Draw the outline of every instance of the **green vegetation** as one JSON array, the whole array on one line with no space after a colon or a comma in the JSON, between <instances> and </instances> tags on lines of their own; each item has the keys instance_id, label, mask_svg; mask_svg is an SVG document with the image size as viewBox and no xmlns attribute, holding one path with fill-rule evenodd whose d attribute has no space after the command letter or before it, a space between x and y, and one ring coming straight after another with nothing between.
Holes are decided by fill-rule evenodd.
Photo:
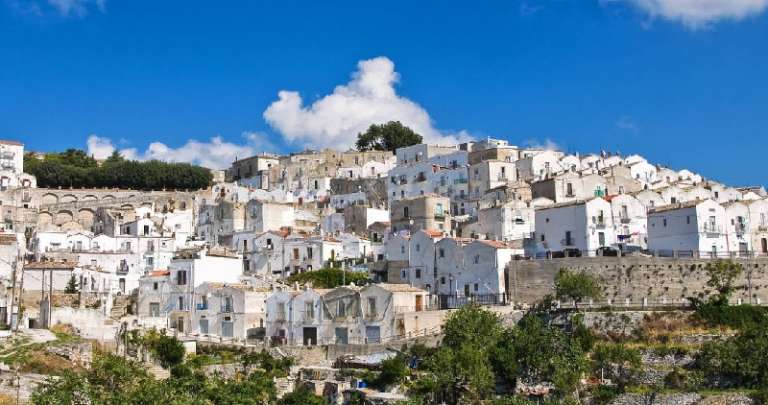
<instances>
[{"instance_id":1,"label":"green vegetation","mask_svg":"<svg viewBox=\"0 0 768 405\"><path fill-rule=\"evenodd\" d=\"M556 298L562 300L573 300L577 305L584 300L592 299L597 300L602 296L599 279L583 272L572 272L565 269L560 269L555 277Z\"/></svg>"},{"instance_id":2,"label":"green vegetation","mask_svg":"<svg viewBox=\"0 0 768 405\"><path fill-rule=\"evenodd\" d=\"M355 145L359 151L368 151L372 150L387 151L395 151L396 149L422 143L422 136L402 124L398 121L390 121L385 124L378 125L374 124L369 127L365 133L358 134L358 139Z\"/></svg>"},{"instance_id":3,"label":"green vegetation","mask_svg":"<svg viewBox=\"0 0 768 405\"><path fill-rule=\"evenodd\" d=\"M286 376L292 362L287 359L275 359L265 352L239 356L240 370L231 377L206 373L202 365L191 362L177 363L172 370L171 377L165 380L159 380L149 373L144 365L110 354L98 353L89 370L66 370L57 378L49 378L34 391L32 398L32 404L167 404L171 405L192 404L208 405L217 404L302 404L319 405L324 403L322 399L305 390L298 390L278 402L274 379ZM181 343L156 338L159 346L174 348L168 351L174 353ZM173 362L179 357L172 355L168 363ZM154 335L144 342L156 340Z\"/></svg>"},{"instance_id":4,"label":"green vegetation","mask_svg":"<svg viewBox=\"0 0 768 405\"><path fill-rule=\"evenodd\" d=\"M422 360L412 384L410 394L423 399L426 403L474 403L494 399L498 383L513 388L517 380L529 383L552 382L556 388L554 397L561 401L566 401L577 395L579 378L588 370L588 358L582 349L583 343L579 339L545 323L538 313L528 313L515 328L503 328L497 315L478 306L467 306L449 315L444 327L445 336L441 346L432 351L416 346L411 353ZM516 398L507 398L493 403L505 404L528 403Z\"/></svg>"},{"instance_id":5,"label":"green vegetation","mask_svg":"<svg viewBox=\"0 0 768 405\"><path fill-rule=\"evenodd\" d=\"M67 294L75 294L79 291L78 290L76 279L74 274L73 273L68 281L64 292Z\"/></svg>"},{"instance_id":6,"label":"green vegetation","mask_svg":"<svg viewBox=\"0 0 768 405\"><path fill-rule=\"evenodd\" d=\"M302 285L306 284L310 284L315 288L333 288L344 285L364 283L368 282L368 274L359 272L345 272L344 270L336 268L324 268L322 269L294 274L289 277L285 282L288 284L298 283Z\"/></svg>"},{"instance_id":7,"label":"green vegetation","mask_svg":"<svg viewBox=\"0 0 768 405\"><path fill-rule=\"evenodd\" d=\"M211 184L212 175L209 169L184 163L168 163L154 160L144 162L125 160L117 151L99 166L96 160L89 156L83 150L69 149L60 153L46 153L43 159L38 159L34 153L27 153L24 157L25 172L35 175L39 187L87 188L98 187L114 187L147 190L176 189L180 190L205 188Z\"/></svg>"}]
</instances>

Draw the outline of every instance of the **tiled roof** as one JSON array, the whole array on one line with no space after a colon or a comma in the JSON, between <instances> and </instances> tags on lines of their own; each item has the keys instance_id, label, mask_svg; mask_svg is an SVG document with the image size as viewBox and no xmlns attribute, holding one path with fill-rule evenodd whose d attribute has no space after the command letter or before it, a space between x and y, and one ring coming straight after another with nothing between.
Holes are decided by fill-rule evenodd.
<instances>
[{"instance_id":1,"label":"tiled roof","mask_svg":"<svg viewBox=\"0 0 768 405\"><path fill-rule=\"evenodd\" d=\"M170 271L166 270L156 270L151 272L147 275L150 277L155 277L166 276L170 275Z\"/></svg>"},{"instance_id":2,"label":"tiled roof","mask_svg":"<svg viewBox=\"0 0 768 405\"><path fill-rule=\"evenodd\" d=\"M59 269L64 270L69 269L73 269L79 266L79 262L55 261L40 261L36 262L31 262L24 265L24 270L48 270L50 269L55 270Z\"/></svg>"},{"instance_id":3,"label":"tiled roof","mask_svg":"<svg viewBox=\"0 0 768 405\"><path fill-rule=\"evenodd\" d=\"M387 283L378 283L374 285L391 292L421 292L425 293L426 291L422 289L405 284Z\"/></svg>"},{"instance_id":4,"label":"tiled roof","mask_svg":"<svg viewBox=\"0 0 768 405\"><path fill-rule=\"evenodd\" d=\"M657 207L649 209L648 214L664 212L680 209L695 207L704 200L692 200L694 201L689 201L681 203L671 204Z\"/></svg>"}]
</instances>

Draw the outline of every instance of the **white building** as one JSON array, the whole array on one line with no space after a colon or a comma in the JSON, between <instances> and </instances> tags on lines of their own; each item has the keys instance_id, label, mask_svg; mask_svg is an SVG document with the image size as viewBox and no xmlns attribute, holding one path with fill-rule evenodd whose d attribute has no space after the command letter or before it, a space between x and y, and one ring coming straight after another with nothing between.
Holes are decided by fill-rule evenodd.
<instances>
[{"instance_id":1,"label":"white building","mask_svg":"<svg viewBox=\"0 0 768 405\"><path fill-rule=\"evenodd\" d=\"M648 212L648 249L655 251L660 255L672 256L676 254L681 255L708 257L718 257L729 256L726 234L726 216L725 209L719 204L712 200L703 200L669 205L652 209Z\"/></svg>"},{"instance_id":2,"label":"white building","mask_svg":"<svg viewBox=\"0 0 768 405\"><path fill-rule=\"evenodd\" d=\"M558 252L569 250L578 250L584 255L595 256L599 248L615 246L617 241L612 212L611 204L603 198L594 198L589 200L554 205L550 207L544 207L536 210L535 217L536 230L535 235L539 248L539 252L545 253Z\"/></svg>"}]
</instances>

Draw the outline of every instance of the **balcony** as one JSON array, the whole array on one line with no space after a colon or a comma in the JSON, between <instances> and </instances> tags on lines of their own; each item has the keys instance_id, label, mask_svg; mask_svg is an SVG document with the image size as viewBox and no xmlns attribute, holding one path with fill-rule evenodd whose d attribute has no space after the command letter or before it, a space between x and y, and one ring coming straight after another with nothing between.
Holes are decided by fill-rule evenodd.
<instances>
[{"instance_id":1,"label":"balcony","mask_svg":"<svg viewBox=\"0 0 768 405\"><path fill-rule=\"evenodd\" d=\"M231 305L221 305L220 310L221 313L233 313L234 311L233 305L229 304Z\"/></svg>"},{"instance_id":2,"label":"balcony","mask_svg":"<svg viewBox=\"0 0 768 405\"><path fill-rule=\"evenodd\" d=\"M129 271L129 266L126 264L122 264L117 266L116 273L119 275L124 275L128 273Z\"/></svg>"},{"instance_id":3,"label":"balcony","mask_svg":"<svg viewBox=\"0 0 768 405\"><path fill-rule=\"evenodd\" d=\"M287 319L285 311L278 311L276 312L276 316L275 318L276 322L285 322Z\"/></svg>"},{"instance_id":4,"label":"balcony","mask_svg":"<svg viewBox=\"0 0 768 405\"><path fill-rule=\"evenodd\" d=\"M722 228L722 227L716 224L712 223L705 223L699 230L700 233L705 233L709 235L718 235L723 233Z\"/></svg>"},{"instance_id":5,"label":"balcony","mask_svg":"<svg viewBox=\"0 0 768 405\"><path fill-rule=\"evenodd\" d=\"M596 228L605 228L606 226L605 219L602 217L595 217L597 218L593 218L593 224L594 224Z\"/></svg>"},{"instance_id":6,"label":"balcony","mask_svg":"<svg viewBox=\"0 0 768 405\"><path fill-rule=\"evenodd\" d=\"M629 224L631 221L631 219L627 217L622 216L620 219L620 222L623 224Z\"/></svg>"},{"instance_id":7,"label":"balcony","mask_svg":"<svg viewBox=\"0 0 768 405\"><path fill-rule=\"evenodd\" d=\"M468 180L464 178L460 178L458 179L454 179L454 184L467 184L468 182Z\"/></svg>"},{"instance_id":8,"label":"balcony","mask_svg":"<svg viewBox=\"0 0 768 405\"><path fill-rule=\"evenodd\" d=\"M302 318L301 318L303 323L314 323L315 321L315 316L314 311L309 312L305 311L306 312L302 312Z\"/></svg>"},{"instance_id":9,"label":"balcony","mask_svg":"<svg viewBox=\"0 0 768 405\"><path fill-rule=\"evenodd\" d=\"M423 173L419 173L415 178L415 180L414 181L418 183L418 182L422 182L426 181L426 177Z\"/></svg>"},{"instance_id":10,"label":"balcony","mask_svg":"<svg viewBox=\"0 0 768 405\"><path fill-rule=\"evenodd\" d=\"M196 310L201 311L209 309L207 303L197 303L196 306Z\"/></svg>"}]
</instances>

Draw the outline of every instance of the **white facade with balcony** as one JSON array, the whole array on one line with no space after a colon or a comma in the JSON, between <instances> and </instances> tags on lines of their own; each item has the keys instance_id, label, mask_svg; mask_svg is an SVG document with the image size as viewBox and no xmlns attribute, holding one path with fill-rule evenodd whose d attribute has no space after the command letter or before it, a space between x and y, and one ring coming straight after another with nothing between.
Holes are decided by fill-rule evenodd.
<instances>
[{"instance_id":1,"label":"white facade with balcony","mask_svg":"<svg viewBox=\"0 0 768 405\"><path fill-rule=\"evenodd\" d=\"M536 230L535 235L539 253L543 254L573 249L581 251L582 255L595 256L599 248L615 246L617 242L616 231L611 204L603 198L594 198L587 201L580 201L544 207L536 210L535 217Z\"/></svg>"},{"instance_id":2,"label":"white facade with balcony","mask_svg":"<svg viewBox=\"0 0 768 405\"><path fill-rule=\"evenodd\" d=\"M726 216L725 209L719 204L712 200L704 200L658 207L649 211L648 216L648 249L654 251L663 256L724 257L730 256L728 242L726 236Z\"/></svg>"}]
</instances>

